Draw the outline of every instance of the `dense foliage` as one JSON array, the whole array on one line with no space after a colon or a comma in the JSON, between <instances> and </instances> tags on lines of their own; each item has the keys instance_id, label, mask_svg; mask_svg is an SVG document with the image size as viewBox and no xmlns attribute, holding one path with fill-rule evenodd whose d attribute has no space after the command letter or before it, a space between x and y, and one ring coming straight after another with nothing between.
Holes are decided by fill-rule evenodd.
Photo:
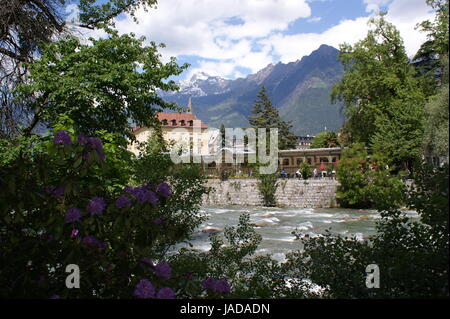
<instances>
[{"instance_id":1,"label":"dense foliage","mask_svg":"<svg viewBox=\"0 0 450 319\"><path fill-rule=\"evenodd\" d=\"M157 163L167 163L162 155L144 154L135 166L139 167L141 159L147 164L151 156L162 156L153 167L161 175L143 176L128 163L133 162L132 154L122 148L113 135L99 132L104 143L100 139L80 134L76 138L73 129L55 131L55 136L2 143L2 154L10 153L8 157L2 156L2 164L0 172L2 218L0 226L1 243L5 246L1 253L1 265L11 265L0 269L1 293L2 297L49 297L55 295L71 297L129 298L136 294L135 286L141 279L150 278L157 289L167 286L175 293L181 288L174 276L159 274L156 260L164 269L164 259L169 248L175 244L186 239L202 220L196 213L205 189L200 174L190 169L169 173L168 165ZM65 289L64 281L67 275L65 268L69 263L80 266L82 282L81 289ZM127 185L134 175L136 181L146 180L137 186ZM12 148L14 152L6 152L4 148Z\"/></svg>"},{"instance_id":2,"label":"dense foliage","mask_svg":"<svg viewBox=\"0 0 450 319\"><path fill-rule=\"evenodd\" d=\"M362 142L374 149L382 152L396 165L410 165L421 155L423 134L423 106L425 102L425 98L420 86L413 67L410 63L398 30L381 15L370 20L371 28L366 38L353 45L344 44L340 46L340 58L344 66L345 73L341 80L332 89L332 99L344 102L347 118L346 129L350 132L354 142Z\"/></svg>"},{"instance_id":3,"label":"dense foliage","mask_svg":"<svg viewBox=\"0 0 450 319\"><path fill-rule=\"evenodd\" d=\"M337 134L334 132L321 132L315 136L310 146L310 148L326 148L339 147L340 145Z\"/></svg>"},{"instance_id":4,"label":"dense foliage","mask_svg":"<svg viewBox=\"0 0 450 319\"><path fill-rule=\"evenodd\" d=\"M129 136L129 119L140 125L151 125L156 112L166 108L175 109L175 105L162 100L156 93L156 89L169 90L177 89L173 81L165 81L169 76L180 74L185 67L179 67L173 58L169 63L162 63L157 52L158 46L151 42L150 46L144 46L144 39L136 39L131 35L119 35L111 30L107 39L91 40L90 44L81 44L79 39L72 37L44 46L42 57L30 67L29 81L18 88L21 97L30 101L28 106L34 115L31 124L24 132L29 133L39 121L51 126L58 115L63 113L73 119L76 129L90 134L100 127L112 133L118 133L124 136Z\"/></svg>"},{"instance_id":5,"label":"dense foliage","mask_svg":"<svg viewBox=\"0 0 450 319\"><path fill-rule=\"evenodd\" d=\"M400 205L403 201L404 185L400 178L394 175L391 176L394 167L389 167L386 163L384 156L377 154L369 155L365 146L361 143L355 143L349 148L342 151L341 159L336 169L336 176L340 183L336 196L341 206L346 207L366 208L375 206L379 209L380 199L390 199L393 205Z\"/></svg>"},{"instance_id":6,"label":"dense foliage","mask_svg":"<svg viewBox=\"0 0 450 319\"><path fill-rule=\"evenodd\" d=\"M83 0L76 1L60 0L2 0L0 7L0 75L1 82L0 89L0 137L10 138L16 137L22 133L21 125L27 127L34 122L28 101L21 99L17 101L17 95L13 91L16 86L27 82L29 68L41 55L49 43L57 41L69 34L79 34L80 30L93 29L100 29L114 25L113 20L123 12L133 16L138 7L149 8L155 4L157 0L111 0L105 1Z\"/></svg>"},{"instance_id":7,"label":"dense foliage","mask_svg":"<svg viewBox=\"0 0 450 319\"><path fill-rule=\"evenodd\" d=\"M420 76L420 83L424 90L427 96L433 95L437 93L437 89L440 83L443 82L443 70L445 65L445 61L448 57L449 49L449 0L426 0L427 3L436 13L433 21L428 20L424 21L418 25L419 29L427 34L427 40L423 43L413 59L413 64L416 69L418 78ZM444 55L447 56L445 60Z\"/></svg>"},{"instance_id":8,"label":"dense foliage","mask_svg":"<svg viewBox=\"0 0 450 319\"><path fill-rule=\"evenodd\" d=\"M312 173L311 166L306 162L302 162L299 167L300 172L303 179L307 180L308 178L312 177Z\"/></svg>"},{"instance_id":9,"label":"dense foliage","mask_svg":"<svg viewBox=\"0 0 450 319\"><path fill-rule=\"evenodd\" d=\"M278 173L272 174L257 174L257 187L262 197L263 201L263 205L271 207L276 205L276 196L275 194L277 189L278 183Z\"/></svg>"},{"instance_id":10,"label":"dense foliage","mask_svg":"<svg viewBox=\"0 0 450 319\"><path fill-rule=\"evenodd\" d=\"M263 86L258 93L257 98L253 106L252 114L249 118L249 122L252 128L258 129L259 128L263 128L267 129L266 137L267 141L267 147L269 144L270 134L268 134L271 128L278 128L278 149L282 150L295 148L297 144L297 140L295 134L291 132L292 124L281 119L277 109L273 106L271 101L267 94L265 87Z\"/></svg>"},{"instance_id":11,"label":"dense foliage","mask_svg":"<svg viewBox=\"0 0 450 319\"><path fill-rule=\"evenodd\" d=\"M355 237L345 237L328 232L325 236L304 241L304 252L292 253L289 262L297 266L296 276L304 276L322 287L322 297L337 298L406 298L449 297L448 276L449 253L448 210L449 175L448 165L440 169L434 169L421 165L416 168L415 186L408 191L407 206L417 211L420 217L419 221L410 219L388 196L380 198L379 207L382 217L377 226L377 234L362 241ZM366 266L374 263L380 268L380 288L368 289L365 284L367 275Z\"/></svg>"},{"instance_id":12,"label":"dense foliage","mask_svg":"<svg viewBox=\"0 0 450 319\"><path fill-rule=\"evenodd\" d=\"M425 111L427 120L425 128L425 135L424 142L426 150L429 154L435 154L439 156L447 156L449 153L449 67L448 56L442 57L443 63L442 83L438 89L436 95L432 96L425 106Z\"/></svg>"}]
</instances>

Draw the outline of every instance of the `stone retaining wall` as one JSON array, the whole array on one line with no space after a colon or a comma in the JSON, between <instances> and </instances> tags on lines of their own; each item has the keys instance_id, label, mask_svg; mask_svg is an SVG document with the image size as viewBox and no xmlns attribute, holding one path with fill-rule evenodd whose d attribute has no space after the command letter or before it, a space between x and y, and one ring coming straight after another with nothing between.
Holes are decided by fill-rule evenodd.
<instances>
[{"instance_id":1,"label":"stone retaining wall","mask_svg":"<svg viewBox=\"0 0 450 319\"><path fill-rule=\"evenodd\" d=\"M337 207L336 196L336 192L339 182L333 179L312 179L307 181L295 179L279 179L276 194L277 206L284 207L309 208L324 208ZM262 199L257 188L257 179L232 179L225 181L221 181L217 179L209 179L206 185L213 189L209 195L204 197L203 204L210 206L242 205L243 206L262 206Z\"/></svg>"}]
</instances>

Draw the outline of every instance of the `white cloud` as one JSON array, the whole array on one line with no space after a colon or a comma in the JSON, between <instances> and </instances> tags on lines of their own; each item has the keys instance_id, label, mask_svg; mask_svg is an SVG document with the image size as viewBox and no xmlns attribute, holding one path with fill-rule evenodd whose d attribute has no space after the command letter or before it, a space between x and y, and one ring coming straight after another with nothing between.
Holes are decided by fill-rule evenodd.
<instances>
[{"instance_id":1,"label":"white cloud","mask_svg":"<svg viewBox=\"0 0 450 319\"><path fill-rule=\"evenodd\" d=\"M308 55L322 44L327 44L337 48L343 42L353 43L362 38L367 34L367 29L366 25L369 18L363 17L353 20L343 20L337 25L329 29L322 33L306 33L290 35L284 35L280 33L274 35L265 40L263 40L266 45L271 45L275 54L279 56L281 61L285 63L297 60L303 56Z\"/></svg>"},{"instance_id":2,"label":"white cloud","mask_svg":"<svg viewBox=\"0 0 450 319\"><path fill-rule=\"evenodd\" d=\"M297 60L315 50L323 43L337 47L344 42L352 44L366 36L368 29L367 22L370 17L361 17L351 20L345 19L322 33L307 33L285 34L291 23L303 17L308 22L318 22L321 18L311 16L310 0L161 0L156 9L152 8L147 11L139 10L135 13L140 24L135 24L129 16L122 17L116 21L117 28L124 33L132 32L139 36L143 36L152 41L166 43L166 48L161 51L166 62L170 56L195 56L198 60L198 66L189 69L186 73L188 77L198 71L230 78L242 76L238 68L243 67L254 73L271 63L278 62L278 59L285 63ZM372 16L382 7L388 7L388 20L396 25L404 39L408 55L414 55L426 36L413 28L419 22L432 17L424 0L362 0L366 7L366 11Z\"/></svg>"},{"instance_id":3,"label":"white cloud","mask_svg":"<svg viewBox=\"0 0 450 319\"><path fill-rule=\"evenodd\" d=\"M362 39L367 35L369 17L362 17L352 20L344 20L322 33L303 33L291 35L285 35L281 33L277 33L262 41L273 48L273 52L280 56L280 60L285 63L296 60L305 55L309 54L316 49L322 44L327 44L338 48L339 44L344 43L353 44ZM431 19L433 15L429 11L429 7L426 5L425 0L394 0L389 4L386 19L394 24L397 28L402 36L407 54L411 57L416 53L420 46L425 40L426 35L415 29L416 24L427 19ZM385 5L391 1L384 0L364 0L368 5L375 4L379 6Z\"/></svg>"},{"instance_id":4,"label":"white cloud","mask_svg":"<svg viewBox=\"0 0 450 319\"><path fill-rule=\"evenodd\" d=\"M299 18L309 17L311 13L309 7L304 0L229 0L225 1L219 0L214 1L208 0L166 0L160 2L156 10L152 9L147 12L140 10L135 14L140 23L136 26L130 18L123 19L117 22L117 27L124 32L134 32L138 35L143 35L156 42L164 42L167 46L167 53L175 55L184 54L192 54L207 58L219 58L223 55L229 56L235 53L226 52L235 49L232 45L227 48L220 48L214 39L238 40L249 38L267 37L271 32L286 30L290 22L294 21ZM226 23L231 18L238 18L243 23L237 24Z\"/></svg>"}]
</instances>

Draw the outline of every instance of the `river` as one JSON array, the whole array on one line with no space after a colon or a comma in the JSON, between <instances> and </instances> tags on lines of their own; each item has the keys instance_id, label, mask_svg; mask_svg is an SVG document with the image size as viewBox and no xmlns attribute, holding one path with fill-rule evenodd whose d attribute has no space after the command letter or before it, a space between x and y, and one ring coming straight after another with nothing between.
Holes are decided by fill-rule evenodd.
<instances>
[{"instance_id":1,"label":"river","mask_svg":"<svg viewBox=\"0 0 450 319\"><path fill-rule=\"evenodd\" d=\"M256 225L256 231L263 237L256 253L258 255L271 254L273 258L279 261L283 261L286 253L293 250L301 249L300 242L292 233L296 229L304 236L314 237L323 234L327 228L333 233L349 236L355 236L361 240L375 233L376 223L381 217L376 210L362 210L338 208L300 208L248 207L231 206L227 207L203 207L200 212L209 218L195 232L191 241L193 248L206 251L210 249L209 234L213 231L221 233L225 226L237 226L240 215L246 213L250 215L250 221ZM412 211L406 211L407 215L413 218L418 218L417 212Z\"/></svg>"}]
</instances>

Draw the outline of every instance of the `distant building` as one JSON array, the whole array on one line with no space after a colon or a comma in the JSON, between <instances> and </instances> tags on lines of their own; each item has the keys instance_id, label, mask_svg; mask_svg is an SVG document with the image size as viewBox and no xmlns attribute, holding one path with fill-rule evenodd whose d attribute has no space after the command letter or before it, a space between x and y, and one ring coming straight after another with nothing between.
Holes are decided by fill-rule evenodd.
<instances>
[{"instance_id":1,"label":"distant building","mask_svg":"<svg viewBox=\"0 0 450 319\"><path fill-rule=\"evenodd\" d=\"M300 149L309 148L312 142L315 137L316 136L305 135L307 136L297 136L297 147Z\"/></svg>"},{"instance_id":2,"label":"distant building","mask_svg":"<svg viewBox=\"0 0 450 319\"><path fill-rule=\"evenodd\" d=\"M163 112L157 113L157 117L161 124L162 132L164 140L170 145L176 143L186 144L195 147L194 152L198 154L210 154L209 146L210 142L218 132L208 131L208 126L201 122L193 113L191 97L189 98L188 107L188 112L182 113L169 113ZM137 127L132 128L132 132L135 136L138 142L146 142L152 133L154 128L141 127L137 126ZM137 155L138 153L137 143L133 143L128 146L128 149Z\"/></svg>"},{"instance_id":3,"label":"distant building","mask_svg":"<svg viewBox=\"0 0 450 319\"><path fill-rule=\"evenodd\" d=\"M302 162L306 162L310 165L312 169L316 168L319 169L322 163L334 167L338 164L341 156L342 148L337 147L335 148L326 148L306 149L284 150L279 150L279 162L278 160L279 169L284 169L288 173L294 173L299 167Z\"/></svg>"}]
</instances>

